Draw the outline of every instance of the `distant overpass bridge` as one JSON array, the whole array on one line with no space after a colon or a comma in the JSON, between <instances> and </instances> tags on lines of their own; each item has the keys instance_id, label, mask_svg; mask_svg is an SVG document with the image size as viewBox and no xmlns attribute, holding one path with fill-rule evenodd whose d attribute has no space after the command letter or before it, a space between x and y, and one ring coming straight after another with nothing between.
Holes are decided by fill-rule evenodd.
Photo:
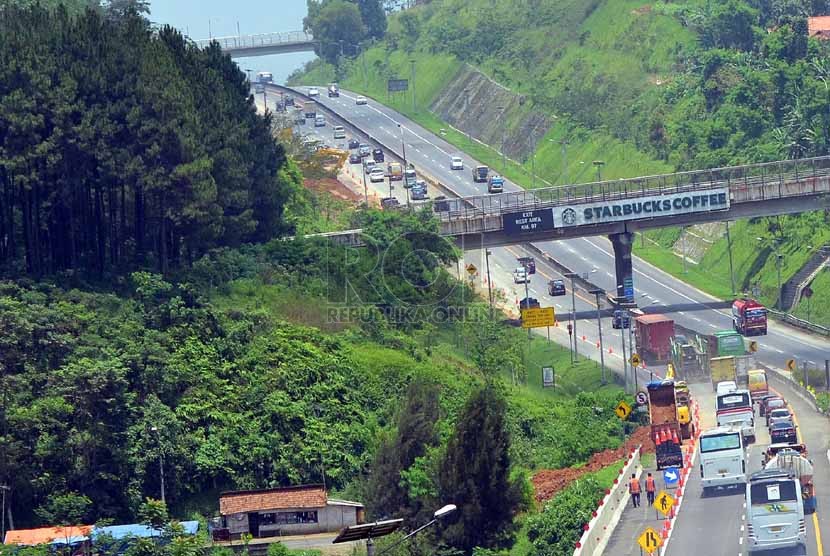
<instances>
[{"instance_id":1,"label":"distant overpass bridge","mask_svg":"<svg viewBox=\"0 0 830 556\"><path fill-rule=\"evenodd\" d=\"M194 41L197 46L204 48L214 41L218 43L222 50L229 54L233 58L239 58L261 56L283 53L309 51L313 51L316 44L312 35L302 31L301 31L219 37Z\"/></svg>"},{"instance_id":2,"label":"distant overpass bridge","mask_svg":"<svg viewBox=\"0 0 830 556\"><path fill-rule=\"evenodd\" d=\"M614 249L618 296L633 299L633 273L631 253L634 231L663 227L693 225L709 222L797 213L830 208L830 156L598 182L444 200L438 214L441 234L452 238L465 249L480 249L485 247L603 235L608 235ZM360 229L326 234L343 245L360 246Z\"/></svg>"}]
</instances>

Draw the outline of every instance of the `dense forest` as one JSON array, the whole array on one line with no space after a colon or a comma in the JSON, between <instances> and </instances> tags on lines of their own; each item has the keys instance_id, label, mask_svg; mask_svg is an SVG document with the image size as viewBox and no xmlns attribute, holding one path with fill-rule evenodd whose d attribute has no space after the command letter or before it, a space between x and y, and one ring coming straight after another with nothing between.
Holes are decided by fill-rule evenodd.
<instances>
[{"instance_id":1,"label":"dense forest","mask_svg":"<svg viewBox=\"0 0 830 556\"><path fill-rule=\"evenodd\" d=\"M91 8L74 17L62 6L51 12L44 8L20 8L10 5L0 15L0 266L10 272L22 271L35 276L60 272L89 274L101 277L140 267L152 267L164 272L194 260L211 248L267 240L288 230L284 207L298 186L298 178L281 146L272 139L270 119L257 117L244 74L216 45L201 51L170 27L153 32L147 20L129 10L117 17Z\"/></svg>"}]
</instances>

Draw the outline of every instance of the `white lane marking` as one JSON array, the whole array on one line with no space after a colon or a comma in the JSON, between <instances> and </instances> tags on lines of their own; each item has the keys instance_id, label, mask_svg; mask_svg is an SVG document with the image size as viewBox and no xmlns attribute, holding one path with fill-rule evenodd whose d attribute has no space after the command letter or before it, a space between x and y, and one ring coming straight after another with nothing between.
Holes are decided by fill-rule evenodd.
<instances>
[{"instance_id":1,"label":"white lane marking","mask_svg":"<svg viewBox=\"0 0 830 556\"><path fill-rule=\"evenodd\" d=\"M783 354L784 353L783 350L776 348L771 348L775 351L780 354Z\"/></svg>"},{"instance_id":2,"label":"white lane marking","mask_svg":"<svg viewBox=\"0 0 830 556\"><path fill-rule=\"evenodd\" d=\"M716 329L719 328L717 325L711 323L707 323L709 327Z\"/></svg>"},{"instance_id":3,"label":"white lane marking","mask_svg":"<svg viewBox=\"0 0 830 556\"><path fill-rule=\"evenodd\" d=\"M739 545L742 545L743 543L743 536L739 537ZM743 526L742 529L743 531Z\"/></svg>"}]
</instances>

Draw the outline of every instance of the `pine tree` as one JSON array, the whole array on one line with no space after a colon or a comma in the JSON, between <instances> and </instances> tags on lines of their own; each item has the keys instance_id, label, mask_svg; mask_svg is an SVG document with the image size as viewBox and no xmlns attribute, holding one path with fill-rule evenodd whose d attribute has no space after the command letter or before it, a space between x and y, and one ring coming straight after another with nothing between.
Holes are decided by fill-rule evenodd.
<instances>
[{"instance_id":1,"label":"pine tree","mask_svg":"<svg viewBox=\"0 0 830 556\"><path fill-rule=\"evenodd\" d=\"M438 479L440 503L452 503L458 506L454 522L443 531L443 539L449 545L470 554L475 547L496 548L509 546L514 534L513 517L520 507L522 496L520 482L510 480L511 463L508 452L510 443L506 420L506 401L496 385L490 383L471 394L458 420L455 431L449 441Z\"/></svg>"}]
</instances>

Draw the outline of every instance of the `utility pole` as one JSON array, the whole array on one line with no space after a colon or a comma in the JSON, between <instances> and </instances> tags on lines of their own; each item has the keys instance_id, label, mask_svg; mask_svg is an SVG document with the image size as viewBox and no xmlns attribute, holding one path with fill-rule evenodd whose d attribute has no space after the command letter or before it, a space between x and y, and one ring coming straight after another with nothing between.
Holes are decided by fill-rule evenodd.
<instances>
[{"instance_id":1,"label":"utility pole","mask_svg":"<svg viewBox=\"0 0 830 556\"><path fill-rule=\"evenodd\" d=\"M363 77L364 91L368 91L368 77L366 65L366 56L365 58L366 45L364 44L361 48L361 59L363 71Z\"/></svg>"},{"instance_id":2,"label":"utility pole","mask_svg":"<svg viewBox=\"0 0 830 556\"><path fill-rule=\"evenodd\" d=\"M632 355L634 354L633 336L633 321L630 309L626 309L628 320L629 354ZM636 392L638 389L638 385L637 368L632 365L632 372L634 376L634 391Z\"/></svg>"},{"instance_id":3,"label":"utility pole","mask_svg":"<svg viewBox=\"0 0 830 556\"><path fill-rule=\"evenodd\" d=\"M153 425L150 430L156 435L157 442L159 453L160 481L160 489L161 501L166 503L165 491L164 470L163 454L162 445L158 428Z\"/></svg>"},{"instance_id":4,"label":"utility pole","mask_svg":"<svg viewBox=\"0 0 830 556\"><path fill-rule=\"evenodd\" d=\"M415 112L416 110L416 99L415 76L415 70L416 60L412 59L410 60L411 68L411 72L410 79L412 90L412 111Z\"/></svg>"},{"instance_id":5,"label":"utility pole","mask_svg":"<svg viewBox=\"0 0 830 556\"><path fill-rule=\"evenodd\" d=\"M2 492L2 499L0 519L0 541L5 540L6 526L6 491L10 490L10 487L4 484L0 486L0 492Z\"/></svg>"},{"instance_id":6,"label":"utility pole","mask_svg":"<svg viewBox=\"0 0 830 556\"><path fill-rule=\"evenodd\" d=\"M465 88L463 92L464 96L464 109L465 117L469 117L468 111L469 109L469 89ZM470 143L472 142L471 138L471 134L469 125L468 124L467 129L468 142Z\"/></svg>"},{"instance_id":7,"label":"utility pole","mask_svg":"<svg viewBox=\"0 0 830 556\"><path fill-rule=\"evenodd\" d=\"M782 286L781 281L781 265L782 255L777 252L777 246L776 249L777 276L778 289L777 292L778 302L778 306L781 311L786 310L783 306Z\"/></svg>"},{"instance_id":8,"label":"utility pole","mask_svg":"<svg viewBox=\"0 0 830 556\"><path fill-rule=\"evenodd\" d=\"M591 163L595 166L597 173L597 180L598 182L602 181L601 174L601 168L605 163L604 161L600 160L596 160Z\"/></svg>"},{"instance_id":9,"label":"utility pole","mask_svg":"<svg viewBox=\"0 0 830 556\"><path fill-rule=\"evenodd\" d=\"M626 348L625 328L623 327L620 333L621 334L622 352L624 368L624 390L627 394L629 391L628 363L627 359ZM623 326L625 323L625 321L623 320ZM633 369L633 365L631 368Z\"/></svg>"},{"instance_id":10,"label":"utility pole","mask_svg":"<svg viewBox=\"0 0 830 556\"><path fill-rule=\"evenodd\" d=\"M686 249L686 228L685 226L681 228L681 244L683 268L683 273L686 274L687 272Z\"/></svg>"},{"instance_id":11,"label":"utility pole","mask_svg":"<svg viewBox=\"0 0 830 556\"><path fill-rule=\"evenodd\" d=\"M500 105L497 109L500 115L499 118L502 128L501 146L502 162L502 176L504 176L506 168L505 142L505 130L506 126L504 121L504 117L505 107Z\"/></svg>"},{"instance_id":12,"label":"utility pole","mask_svg":"<svg viewBox=\"0 0 830 556\"><path fill-rule=\"evenodd\" d=\"M604 349L602 333L601 313L600 296L604 294L604 290L598 288L588 291L596 296L597 316L598 332L600 347L601 369L601 384L603 385L607 384L606 375L606 371L604 361Z\"/></svg>"},{"instance_id":13,"label":"utility pole","mask_svg":"<svg viewBox=\"0 0 830 556\"><path fill-rule=\"evenodd\" d=\"M558 142L561 144L562 150L562 169L564 177L564 184L568 184L568 177L567 154L567 148L569 141L564 138Z\"/></svg>"},{"instance_id":14,"label":"utility pole","mask_svg":"<svg viewBox=\"0 0 830 556\"><path fill-rule=\"evenodd\" d=\"M487 282L488 288L489 310L490 318L492 321L494 312L493 305L493 296L492 292L490 271L489 260L489 256L491 255L491 251L485 248L486 270Z\"/></svg>"},{"instance_id":15,"label":"utility pole","mask_svg":"<svg viewBox=\"0 0 830 556\"><path fill-rule=\"evenodd\" d=\"M532 151L531 156L532 154L531 162L532 182L532 186L534 189L536 185L535 162L536 141L535 134L535 129L531 129L531 133Z\"/></svg>"},{"instance_id":16,"label":"utility pole","mask_svg":"<svg viewBox=\"0 0 830 556\"><path fill-rule=\"evenodd\" d=\"M730 234L729 221L726 221L726 235L728 247L728 253L730 274L731 286L731 291L733 292L733 296L736 295L735 278L734 276L733 261L731 238Z\"/></svg>"},{"instance_id":17,"label":"utility pole","mask_svg":"<svg viewBox=\"0 0 830 556\"><path fill-rule=\"evenodd\" d=\"M567 273L563 276L571 279L572 307L572 311L571 318L572 322L573 342L574 342L573 347L574 357L575 361L578 361L577 336L577 321L575 313L575 281L576 273Z\"/></svg>"}]
</instances>

